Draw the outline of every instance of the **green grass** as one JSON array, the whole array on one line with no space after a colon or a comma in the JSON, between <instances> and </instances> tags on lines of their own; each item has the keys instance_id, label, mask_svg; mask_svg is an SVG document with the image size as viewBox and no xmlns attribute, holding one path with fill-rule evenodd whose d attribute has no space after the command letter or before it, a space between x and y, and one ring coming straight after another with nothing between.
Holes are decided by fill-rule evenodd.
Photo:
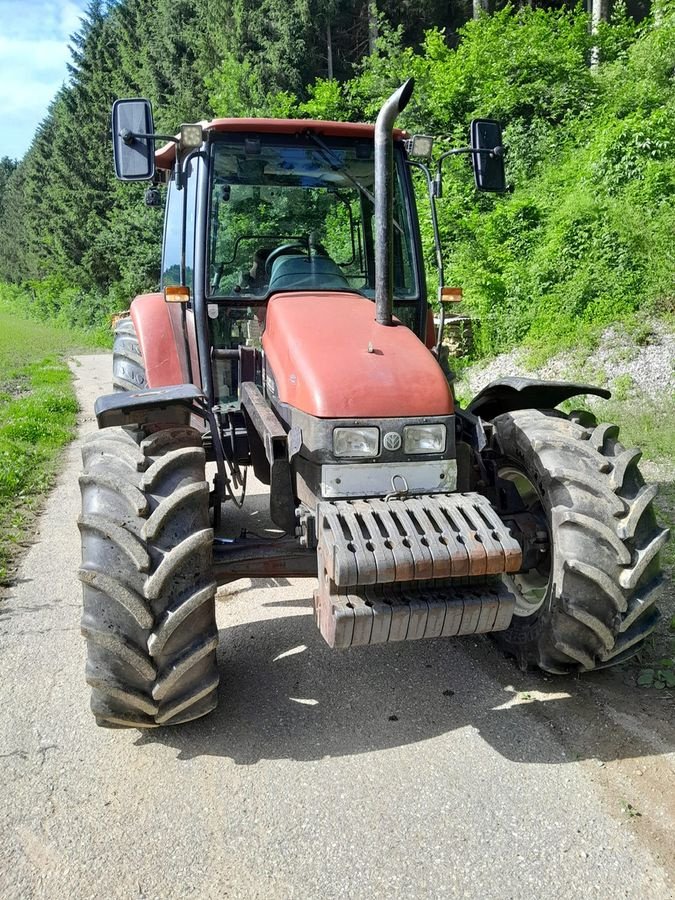
<instances>
[{"instance_id":1,"label":"green grass","mask_svg":"<svg viewBox=\"0 0 675 900\"><path fill-rule=\"evenodd\" d=\"M84 333L24 319L0 306L0 585L7 582L15 560L41 500L53 479L60 450L72 437L78 408L73 389L71 375L65 360L66 354L91 349L93 340Z\"/></svg>"},{"instance_id":2,"label":"green grass","mask_svg":"<svg viewBox=\"0 0 675 900\"><path fill-rule=\"evenodd\" d=\"M599 421L614 423L619 426L621 443L627 447L639 447L643 454L643 459L665 466L672 465L675 458L675 429L673 425L675 418L675 401L666 391L660 398L651 398L641 394L635 399L631 376L619 376L610 386L612 390L612 398L608 401L596 401L590 404L581 403L578 398L573 398L561 405L562 410L569 411L573 409L590 408Z\"/></svg>"}]
</instances>

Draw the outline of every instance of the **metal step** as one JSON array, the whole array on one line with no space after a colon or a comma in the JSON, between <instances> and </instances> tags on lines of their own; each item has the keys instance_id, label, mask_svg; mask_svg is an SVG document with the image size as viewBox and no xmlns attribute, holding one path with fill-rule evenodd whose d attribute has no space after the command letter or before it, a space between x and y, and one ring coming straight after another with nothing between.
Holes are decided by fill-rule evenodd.
<instances>
[{"instance_id":1,"label":"metal step","mask_svg":"<svg viewBox=\"0 0 675 900\"><path fill-rule=\"evenodd\" d=\"M459 584L455 582L408 583L360 588L337 588L333 583L325 581L326 574L314 596L315 616L318 627L329 646L341 649L353 646L482 633L504 630L510 624L516 599L500 579L494 578L483 584Z\"/></svg>"}]
</instances>

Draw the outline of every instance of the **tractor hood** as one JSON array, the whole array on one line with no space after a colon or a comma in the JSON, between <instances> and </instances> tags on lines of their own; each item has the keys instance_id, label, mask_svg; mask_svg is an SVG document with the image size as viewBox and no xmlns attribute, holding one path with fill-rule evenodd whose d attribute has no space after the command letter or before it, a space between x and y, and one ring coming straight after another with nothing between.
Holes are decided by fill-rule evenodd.
<instances>
[{"instance_id":1,"label":"tractor hood","mask_svg":"<svg viewBox=\"0 0 675 900\"><path fill-rule=\"evenodd\" d=\"M266 359L267 389L282 402L310 415L323 418L371 418L436 416L453 414L453 400L447 381L436 359L411 330L401 324L386 326L375 323L375 305L367 299L350 293L332 292L295 292L291 294L277 294L269 301L263 343Z\"/></svg>"}]
</instances>

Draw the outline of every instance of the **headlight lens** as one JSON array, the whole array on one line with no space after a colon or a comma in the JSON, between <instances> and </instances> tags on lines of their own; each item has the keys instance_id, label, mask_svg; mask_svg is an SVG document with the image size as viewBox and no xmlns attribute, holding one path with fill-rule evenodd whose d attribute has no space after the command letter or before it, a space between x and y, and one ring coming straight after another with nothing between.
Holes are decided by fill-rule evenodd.
<instances>
[{"instance_id":1,"label":"headlight lens","mask_svg":"<svg viewBox=\"0 0 675 900\"><path fill-rule=\"evenodd\" d=\"M378 455L379 449L379 429L375 427L336 427L333 432L333 448L335 457L374 457Z\"/></svg>"},{"instance_id":2,"label":"headlight lens","mask_svg":"<svg viewBox=\"0 0 675 900\"><path fill-rule=\"evenodd\" d=\"M403 430L404 440L404 450L405 454L439 453L445 451L446 441L446 426L442 424L433 424L429 425L415 425L405 426Z\"/></svg>"}]
</instances>

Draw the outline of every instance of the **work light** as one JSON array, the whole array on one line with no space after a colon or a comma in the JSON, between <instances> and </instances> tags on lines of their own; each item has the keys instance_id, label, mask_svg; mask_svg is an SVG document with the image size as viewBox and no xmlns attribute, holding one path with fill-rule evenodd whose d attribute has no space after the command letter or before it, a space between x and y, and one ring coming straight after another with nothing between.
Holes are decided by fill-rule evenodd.
<instances>
[{"instance_id":1,"label":"work light","mask_svg":"<svg viewBox=\"0 0 675 900\"><path fill-rule=\"evenodd\" d=\"M182 124L180 130L180 143L182 148L187 149L195 149L201 146L203 139L203 133L202 124Z\"/></svg>"},{"instance_id":2,"label":"work light","mask_svg":"<svg viewBox=\"0 0 675 900\"><path fill-rule=\"evenodd\" d=\"M415 135L406 141L406 148L410 156L421 158L430 159L432 152L434 140L432 136L424 135Z\"/></svg>"}]
</instances>

